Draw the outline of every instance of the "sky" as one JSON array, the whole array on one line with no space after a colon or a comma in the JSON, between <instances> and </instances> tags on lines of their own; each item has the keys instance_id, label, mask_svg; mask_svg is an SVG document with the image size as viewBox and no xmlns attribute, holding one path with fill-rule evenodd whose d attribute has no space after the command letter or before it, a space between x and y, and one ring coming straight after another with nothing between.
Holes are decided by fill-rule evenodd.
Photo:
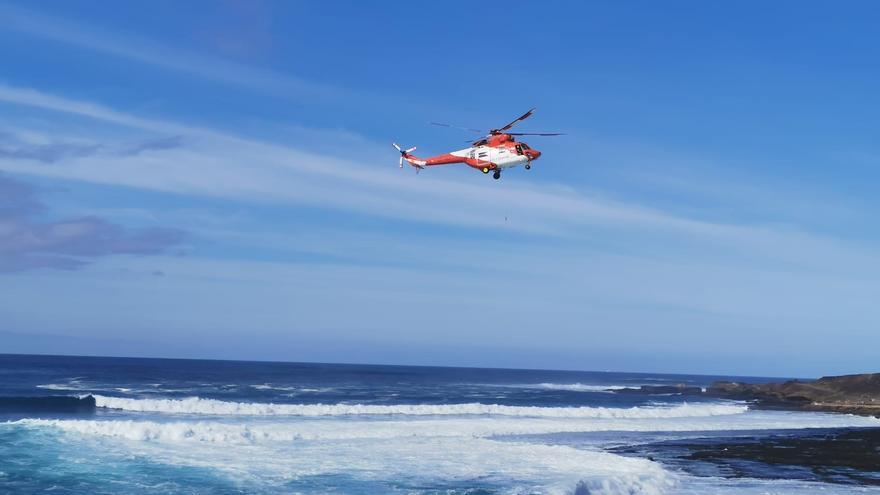
<instances>
[{"instance_id":1,"label":"sky","mask_svg":"<svg viewBox=\"0 0 880 495\"><path fill-rule=\"evenodd\" d=\"M880 6L873 2L609 2L429 2L72 1L0 2L0 352L667 372L805 377L877 371L880 343L879 111ZM466 147L469 133L427 125L431 120L484 129L503 125L533 106L539 108L520 132L565 132L566 136L527 139L543 155L530 170L510 169L499 181L463 166L436 167L419 174L399 169L394 141L428 156Z\"/></svg>"}]
</instances>

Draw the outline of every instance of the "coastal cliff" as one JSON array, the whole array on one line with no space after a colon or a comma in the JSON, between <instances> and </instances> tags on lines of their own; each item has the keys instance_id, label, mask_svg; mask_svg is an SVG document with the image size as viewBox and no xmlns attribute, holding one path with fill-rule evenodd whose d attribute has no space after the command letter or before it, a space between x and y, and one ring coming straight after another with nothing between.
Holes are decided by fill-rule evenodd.
<instances>
[{"instance_id":1,"label":"coastal cliff","mask_svg":"<svg viewBox=\"0 0 880 495\"><path fill-rule=\"evenodd\" d=\"M718 381L705 391L705 395L722 398L756 401L759 406L845 413L880 416L880 373L825 377L812 381L793 380L780 383L751 384L739 382Z\"/></svg>"}]
</instances>

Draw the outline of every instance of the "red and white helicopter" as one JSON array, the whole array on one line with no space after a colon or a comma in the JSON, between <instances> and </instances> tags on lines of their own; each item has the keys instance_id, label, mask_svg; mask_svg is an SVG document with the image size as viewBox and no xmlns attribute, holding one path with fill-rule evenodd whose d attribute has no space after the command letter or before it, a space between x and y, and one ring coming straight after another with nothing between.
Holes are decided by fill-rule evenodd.
<instances>
[{"instance_id":1,"label":"red and white helicopter","mask_svg":"<svg viewBox=\"0 0 880 495\"><path fill-rule=\"evenodd\" d=\"M494 179L500 179L502 170L522 165L528 170L531 166L531 162L541 157L541 152L531 148L524 142L516 141L515 136L559 136L563 133L526 133L504 132L510 129L516 124L530 117L536 109L532 108L524 114L503 127L489 130L485 136L473 142L469 148L427 158L420 158L411 154L416 148L403 149L396 143L392 144L401 154L399 165L402 169L404 160L419 171L425 167L463 163L486 174L492 171ZM482 130L456 126L448 124L431 122L431 124L444 127L457 128L477 133L484 134Z\"/></svg>"}]
</instances>

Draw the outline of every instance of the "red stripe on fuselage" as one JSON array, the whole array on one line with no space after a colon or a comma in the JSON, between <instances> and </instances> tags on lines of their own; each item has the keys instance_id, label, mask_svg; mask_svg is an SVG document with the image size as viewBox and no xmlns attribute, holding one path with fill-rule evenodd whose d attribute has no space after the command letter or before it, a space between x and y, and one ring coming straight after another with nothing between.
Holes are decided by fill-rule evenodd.
<instances>
[{"instance_id":1,"label":"red stripe on fuselage","mask_svg":"<svg viewBox=\"0 0 880 495\"><path fill-rule=\"evenodd\" d=\"M457 163L464 163L466 158L449 154L442 154L444 155L439 155L425 159L425 165L429 166L450 164Z\"/></svg>"},{"instance_id":2,"label":"red stripe on fuselage","mask_svg":"<svg viewBox=\"0 0 880 495\"><path fill-rule=\"evenodd\" d=\"M404 158L425 162L423 166L432 166L445 165L459 163L463 163L473 168L481 170L485 168L492 170L496 169L497 165L489 161L453 155L454 154L445 154L427 158L420 158L412 155L408 155Z\"/></svg>"}]
</instances>

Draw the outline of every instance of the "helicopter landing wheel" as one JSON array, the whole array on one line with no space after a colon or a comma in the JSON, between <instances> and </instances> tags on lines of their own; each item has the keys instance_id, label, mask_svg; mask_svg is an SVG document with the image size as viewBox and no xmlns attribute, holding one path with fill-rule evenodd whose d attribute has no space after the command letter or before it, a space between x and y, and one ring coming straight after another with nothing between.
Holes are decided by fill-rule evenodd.
<instances>
[{"instance_id":1,"label":"helicopter landing wheel","mask_svg":"<svg viewBox=\"0 0 880 495\"><path fill-rule=\"evenodd\" d=\"M501 175L501 172L498 170L496 170L493 175L493 178L497 180L500 179Z\"/></svg>"},{"instance_id":2,"label":"helicopter landing wheel","mask_svg":"<svg viewBox=\"0 0 880 495\"><path fill-rule=\"evenodd\" d=\"M489 168L488 167L484 167L483 166L482 171L484 174L488 174L489 170Z\"/></svg>"},{"instance_id":3,"label":"helicopter landing wheel","mask_svg":"<svg viewBox=\"0 0 880 495\"><path fill-rule=\"evenodd\" d=\"M531 169L531 165L530 164L526 164L525 167L526 170L530 170Z\"/></svg>"}]
</instances>

